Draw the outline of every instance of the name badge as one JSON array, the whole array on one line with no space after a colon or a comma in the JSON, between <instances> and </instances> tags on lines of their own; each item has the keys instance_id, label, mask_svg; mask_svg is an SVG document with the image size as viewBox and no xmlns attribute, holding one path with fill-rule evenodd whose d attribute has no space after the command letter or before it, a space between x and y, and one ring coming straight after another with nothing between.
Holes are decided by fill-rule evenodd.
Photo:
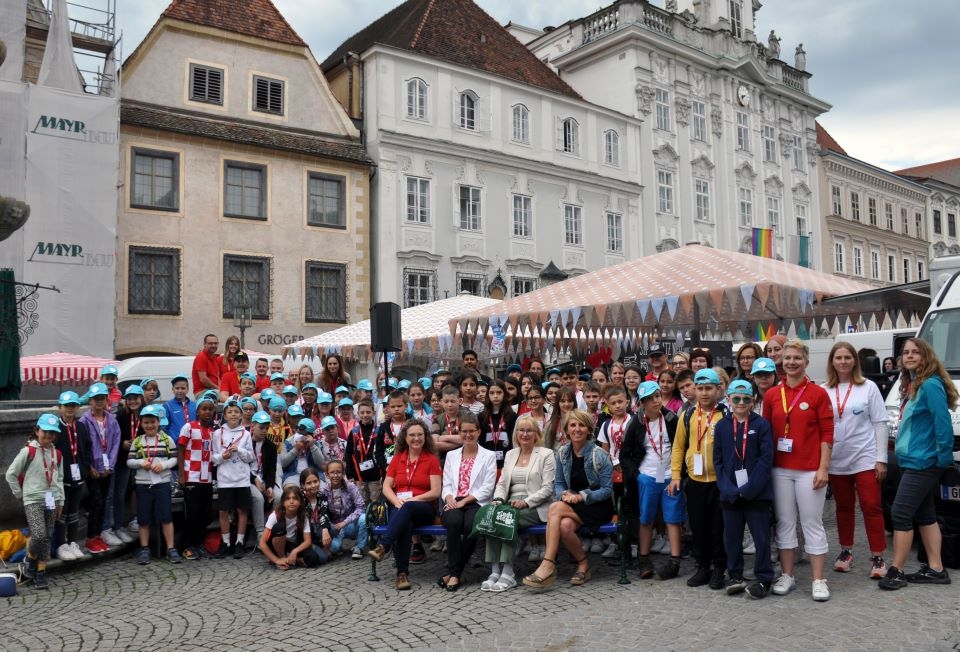
<instances>
[{"instance_id":1,"label":"name badge","mask_svg":"<svg viewBox=\"0 0 960 652\"><path fill-rule=\"evenodd\" d=\"M397 492L397 498L403 500L409 500L413 498L413 494L412 491Z\"/></svg>"},{"instance_id":2,"label":"name badge","mask_svg":"<svg viewBox=\"0 0 960 652\"><path fill-rule=\"evenodd\" d=\"M784 437L780 437L777 442L777 448L778 452L791 453L792 451L792 439Z\"/></svg>"},{"instance_id":3,"label":"name badge","mask_svg":"<svg viewBox=\"0 0 960 652\"><path fill-rule=\"evenodd\" d=\"M54 494L52 490L45 491L44 501L46 509L51 510L55 509L55 499Z\"/></svg>"},{"instance_id":4,"label":"name badge","mask_svg":"<svg viewBox=\"0 0 960 652\"><path fill-rule=\"evenodd\" d=\"M385 460L388 465L392 460L394 456L391 454L385 456Z\"/></svg>"},{"instance_id":5,"label":"name badge","mask_svg":"<svg viewBox=\"0 0 960 652\"><path fill-rule=\"evenodd\" d=\"M371 460L364 460L359 465L359 469L362 471L366 471L370 470L374 468L374 462Z\"/></svg>"},{"instance_id":6,"label":"name badge","mask_svg":"<svg viewBox=\"0 0 960 652\"><path fill-rule=\"evenodd\" d=\"M748 480L748 473L746 469L740 469L735 471L735 477L738 488L743 486L747 484Z\"/></svg>"},{"instance_id":7,"label":"name badge","mask_svg":"<svg viewBox=\"0 0 960 652\"><path fill-rule=\"evenodd\" d=\"M496 450L498 451L495 451L496 459L498 461L502 461L504 458L504 451L500 450Z\"/></svg>"},{"instance_id":8,"label":"name badge","mask_svg":"<svg viewBox=\"0 0 960 652\"><path fill-rule=\"evenodd\" d=\"M106 453L102 453L102 463L105 471L109 471L110 469L110 464L109 455Z\"/></svg>"},{"instance_id":9,"label":"name badge","mask_svg":"<svg viewBox=\"0 0 960 652\"><path fill-rule=\"evenodd\" d=\"M694 464L693 475L704 475L704 460L703 455L699 453L694 453Z\"/></svg>"},{"instance_id":10,"label":"name badge","mask_svg":"<svg viewBox=\"0 0 960 652\"><path fill-rule=\"evenodd\" d=\"M79 464L73 462L70 466L71 477L73 481L77 481L81 480L81 474Z\"/></svg>"},{"instance_id":11,"label":"name badge","mask_svg":"<svg viewBox=\"0 0 960 652\"><path fill-rule=\"evenodd\" d=\"M666 463L660 462L657 467L656 472L655 478L657 483L661 483L665 482L667 467Z\"/></svg>"}]
</instances>

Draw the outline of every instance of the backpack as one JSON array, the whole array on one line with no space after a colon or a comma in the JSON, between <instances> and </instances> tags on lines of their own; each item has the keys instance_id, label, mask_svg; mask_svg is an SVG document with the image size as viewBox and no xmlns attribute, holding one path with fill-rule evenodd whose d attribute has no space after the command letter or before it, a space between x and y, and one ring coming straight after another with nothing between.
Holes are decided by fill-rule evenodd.
<instances>
[{"instance_id":1,"label":"backpack","mask_svg":"<svg viewBox=\"0 0 960 652\"><path fill-rule=\"evenodd\" d=\"M36 456L37 447L27 445L28 455L27 462L17 477L18 485L22 488L24 483L25 473ZM57 466L61 465L62 455L59 449L54 448Z\"/></svg>"},{"instance_id":2,"label":"backpack","mask_svg":"<svg viewBox=\"0 0 960 652\"><path fill-rule=\"evenodd\" d=\"M388 512L386 502L382 499L369 504L366 509L366 523L367 527L384 526L388 525Z\"/></svg>"},{"instance_id":3,"label":"backpack","mask_svg":"<svg viewBox=\"0 0 960 652\"><path fill-rule=\"evenodd\" d=\"M0 531L0 560L9 560L13 555L26 546L27 540L23 532L17 529Z\"/></svg>"}]
</instances>

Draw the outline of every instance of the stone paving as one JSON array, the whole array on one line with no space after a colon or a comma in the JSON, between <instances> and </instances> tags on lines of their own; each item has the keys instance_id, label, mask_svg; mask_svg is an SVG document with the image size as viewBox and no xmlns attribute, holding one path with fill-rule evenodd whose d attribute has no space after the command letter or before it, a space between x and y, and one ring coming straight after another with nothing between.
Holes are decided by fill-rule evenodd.
<instances>
[{"instance_id":1,"label":"stone paving","mask_svg":"<svg viewBox=\"0 0 960 652\"><path fill-rule=\"evenodd\" d=\"M692 572L692 562L684 560L681 578L666 582L640 581L632 571L630 585L617 585L618 568L593 554L594 578L581 588L566 585L574 566L562 561L556 589L539 595L521 587L499 595L478 591L486 570L474 567L467 575L468 586L453 594L441 590L433 584L442 571L442 554L430 552L427 564L412 567L413 591L396 592L390 559L379 565L381 582L368 582L370 563L343 559L315 570L275 571L257 554L244 559L194 562L173 566L159 560L139 567L129 555L52 576L48 592L22 586L18 597L6 600L0 620L0 647L4 650L392 650L396 649L657 650L831 649L854 650L960 650L960 571L951 586L911 586L894 593L881 592L867 576L867 550L856 547L854 572L844 575L828 570L832 599L824 604L810 600L810 565L802 563L797 569L798 589L789 596L753 601L704 588L689 589L683 580ZM831 545L836 545L835 528L829 527ZM832 502L828 502L827 522L832 524ZM532 564L522 563L519 570L530 571Z\"/></svg>"}]
</instances>

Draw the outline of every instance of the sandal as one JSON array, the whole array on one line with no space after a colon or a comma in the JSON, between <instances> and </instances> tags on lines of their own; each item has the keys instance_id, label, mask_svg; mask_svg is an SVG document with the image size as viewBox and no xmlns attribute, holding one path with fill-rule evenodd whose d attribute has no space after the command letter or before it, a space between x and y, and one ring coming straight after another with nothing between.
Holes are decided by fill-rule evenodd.
<instances>
[{"instance_id":1,"label":"sandal","mask_svg":"<svg viewBox=\"0 0 960 652\"><path fill-rule=\"evenodd\" d=\"M454 592L458 590L461 586L459 579L460 578L456 578L456 583L452 583L448 581L446 585L446 591L450 592ZM454 576L449 579L454 580Z\"/></svg>"},{"instance_id":2,"label":"sandal","mask_svg":"<svg viewBox=\"0 0 960 652\"><path fill-rule=\"evenodd\" d=\"M523 582L524 585L534 589L542 590L548 588L553 585L557 577L556 563L554 559L545 558L542 560L552 564L554 568L550 575L545 578L542 578L534 573L524 577Z\"/></svg>"},{"instance_id":3,"label":"sandal","mask_svg":"<svg viewBox=\"0 0 960 652\"><path fill-rule=\"evenodd\" d=\"M581 586L587 582L592 577L590 566L584 571L577 570L570 579L570 584L574 586ZM576 561L578 565L586 560L586 555L584 557Z\"/></svg>"}]
</instances>

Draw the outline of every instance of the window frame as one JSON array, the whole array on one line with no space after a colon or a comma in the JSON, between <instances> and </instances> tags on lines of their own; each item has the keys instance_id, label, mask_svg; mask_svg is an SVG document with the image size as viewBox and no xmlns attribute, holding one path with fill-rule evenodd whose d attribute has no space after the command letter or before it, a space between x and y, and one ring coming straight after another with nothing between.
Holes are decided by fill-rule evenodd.
<instances>
[{"instance_id":1,"label":"window frame","mask_svg":"<svg viewBox=\"0 0 960 652\"><path fill-rule=\"evenodd\" d=\"M730 17L731 32L735 38L742 39L743 37L743 5L742 0L729 0L728 4Z\"/></svg>"},{"instance_id":2,"label":"window frame","mask_svg":"<svg viewBox=\"0 0 960 652\"><path fill-rule=\"evenodd\" d=\"M564 246L577 247L583 247L583 227L582 206L564 203L563 206L563 220Z\"/></svg>"},{"instance_id":3,"label":"window frame","mask_svg":"<svg viewBox=\"0 0 960 652\"><path fill-rule=\"evenodd\" d=\"M529 145L530 141L529 109L524 103L516 103L511 108L511 141L514 142Z\"/></svg>"},{"instance_id":4,"label":"window frame","mask_svg":"<svg viewBox=\"0 0 960 652\"><path fill-rule=\"evenodd\" d=\"M836 241L834 243L834 272L840 274L845 274L845 257L844 246L842 242Z\"/></svg>"},{"instance_id":5,"label":"window frame","mask_svg":"<svg viewBox=\"0 0 960 652\"><path fill-rule=\"evenodd\" d=\"M894 231L893 212L893 205L889 202L884 202L884 209L886 230L890 231Z\"/></svg>"},{"instance_id":6,"label":"window frame","mask_svg":"<svg viewBox=\"0 0 960 652\"><path fill-rule=\"evenodd\" d=\"M793 162L793 169L798 171L805 172L806 170L803 149L803 141L802 137L798 135L793 135L793 150L792 154Z\"/></svg>"},{"instance_id":7,"label":"window frame","mask_svg":"<svg viewBox=\"0 0 960 652\"><path fill-rule=\"evenodd\" d=\"M248 162L229 159L225 159L223 163L223 218L240 219L259 221L268 221L268 169L266 164ZM257 215L247 215L240 213L236 213L228 211L228 200L229 174L231 168L258 172L260 176L260 188L259 211ZM246 187L241 180L240 188L242 189ZM241 196L241 204L245 203L245 199Z\"/></svg>"},{"instance_id":8,"label":"window frame","mask_svg":"<svg viewBox=\"0 0 960 652\"><path fill-rule=\"evenodd\" d=\"M655 88L654 98L655 112L655 121L654 128L660 130L670 132L672 127L670 111L670 94L668 90L660 88Z\"/></svg>"},{"instance_id":9,"label":"window frame","mask_svg":"<svg viewBox=\"0 0 960 652\"><path fill-rule=\"evenodd\" d=\"M466 131L475 132L479 131L479 97L473 90L467 90L459 92L458 108L459 106L458 121L459 128Z\"/></svg>"},{"instance_id":10,"label":"window frame","mask_svg":"<svg viewBox=\"0 0 960 652\"><path fill-rule=\"evenodd\" d=\"M606 211L606 217L607 235L606 242L607 246L606 248L607 252L623 255L624 251L623 224L623 217L621 213Z\"/></svg>"},{"instance_id":11,"label":"window frame","mask_svg":"<svg viewBox=\"0 0 960 652\"><path fill-rule=\"evenodd\" d=\"M224 106L224 81L226 74L226 69L205 64L189 62L188 97L189 101L220 106ZM215 72L219 74L219 95L215 98L211 99L209 90L210 84L210 72ZM206 75L204 80L205 92L203 96L196 95L196 71L205 71Z\"/></svg>"},{"instance_id":12,"label":"window frame","mask_svg":"<svg viewBox=\"0 0 960 652\"><path fill-rule=\"evenodd\" d=\"M273 261L270 257L242 254L224 253L222 257L222 319L233 319L235 308L243 306L233 306L228 310L227 300L228 296L227 288L228 284L227 274L230 263L235 263L247 265L258 265L266 271L266 278L259 281L265 286L261 291L261 296L258 297L257 302L265 302L265 305L251 305L251 316L253 320L262 321L267 321L271 319ZM247 282L245 278L243 282L245 286Z\"/></svg>"},{"instance_id":13,"label":"window frame","mask_svg":"<svg viewBox=\"0 0 960 652\"><path fill-rule=\"evenodd\" d=\"M431 224L431 204L430 191L431 179L413 176L405 176L405 223L410 224ZM410 185L411 181L415 182L417 186L415 192L416 200L412 206L410 202L411 194L411 189ZM410 219L411 210L415 211L418 217L423 216L423 219ZM422 184L426 184L426 190L424 193Z\"/></svg>"},{"instance_id":14,"label":"window frame","mask_svg":"<svg viewBox=\"0 0 960 652\"><path fill-rule=\"evenodd\" d=\"M736 149L740 151L750 152L750 137L749 114L744 111L736 111L735 122L736 120Z\"/></svg>"},{"instance_id":15,"label":"window frame","mask_svg":"<svg viewBox=\"0 0 960 652\"><path fill-rule=\"evenodd\" d=\"M130 150L130 194L129 199L131 208L153 210L167 212L180 212L180 152L132 146ZM174 206L170 207L140 203L136 201L136 194L138 173L136 167L138 158L142 156L152 159L165 159L171 161L172 174L171 179L171 191L174 201ZM150 176L153 181L151 185L151 193L156 192L155 184L156 176L155 169ZM156 198L152 195L152 199Z\"/></svg>"},{"instance_id":16,"label":"window frame","mask_svg":"<svg viewBox=\"0 0 960 652\"><path fill-rule=\"evenodd\" d=\"M659 213L673 215L675 203L674 172L663 168L657 168L657 208Z\"/></svg>"},{"instance_id":17,"label":"window frame","mask_svg":"<svg viewBox=\"0 0 960 652\"><path fill-rule=\"evenodd\" d=\"M483 232L482 205L482 192L480 187L463 184L459 184L457 193L459 214L458 217L458 228L465 231L478 232ZM469 192L469 197L464 197L465 189ZM476 195L474 198L474 191Z\"/></svg>"},{"instance_id":18,"label":"window frame","mask_svg":"<svg viewBox=\"0 0 960 652\"><path fill-rule=\"evenodd\" d=\"M850 191L851 213L851 217L853 221L860 222L861 220L861 212L860 197L859 193L855 191Z\"/></svg>"},{"instance_id":19,"label":"window frame","mask_svg":"<svg viewBox=\"0 0 960 652\"><path fill-rule=\"evenodd\" d=\"M854 268L853 273L855 276L862 277L864 276L863 263L863 254L862 247L854 246L853 249L853 260Z\"/></svg>"},{"instance_id":20,"label":"window frame","mask_svg":"<svg viewBox=\"0 0 960 652\"><path fill-rule=\"evenodd\" d=\"M347 323L348 318L347 268L347 264L315 260L304 260L304 323ZM310 284L311 271L334 271L339 274L338 285L333 291L337 298L336 315L332 317L311 313L311 290L317 288L322 293L326 286L314 285Z\"/></svg>"},{"instance_id":21,"label":"window frame","mask_svg":"<svg viewBox=\"0 0 960 652\"><path fill-rule=\"evenodd\" d=\"M127 315L169 316L180 316L182 312L182 249L175 247L165 247L138 245L130 245L127 250ZM155 257L166 256L171 259L171 279L170 283L171 293L169 308L154 308L134 307L134 284L138 274L133 270L138 255ZM151 300L155 296L155 287L150 288ZM150 272L151 279L155 278L160 275Z\"/></svg>"},{"instance_id":22,"label":"window frame","mask_svg":"<svg viewBox=\"0 0 960 652\"><path fill-rule=\"evenodd\" d=\"M574 117L569 116L560 119L557 142L557 149L565 154L580 157L580 124Z\"/></svg>"},{"instance_id":23,"label":"window frame","mask_svg":"<svg viewBox=\"0 0 960 652\"><path fill-rule=\"evenodd\" d=\"M776 147L777 149L776 132L775 127L771 125L763 125L762 132L762 137L764 145L764 162L776 162Z\"/></svg>"},{"instance_id":24,"label":"window frame","mask_svg":"<svg viewBox=\"0 0 960 652\"><path fill-rule=\"evenodd\" d=\"M779 234L781 226L780 214L781 216L780 198L773 195L766 195L766 204L767 223L777 236Z\"/></svg>"},{"instance_id":25,"label":"window frame","mask_svg":"<svg viewBox=\"0 0 960 652\"><path fill-rule=\"evenodd\" d=\"M809 236L810 233L809 228L807 206L806 204L799 203L795 203L794 208L795 226L798 236Z\"/></svg>"},{"instance_id":26,"label":"window frame","mask_svg":"<svg viewBox=\"0 0 960 652\"><path fill-rule=\"evenodd\" d=\"M311 227L324 228L331 228L344 230L347 228L346 207L346 197L347 179L345 176L315 171L308 171L307 178L307 225ZM337 212L339 223L335 224L320 223L312 221L312 203L313 195L311 192L311 188L314 181L323 181L325 188L326 182L333 182L337 184L339 188L337 200L338 207Z\"/></svg>"},{"instance_id":27,"label":"window frame","mask_svg":"<svg viewBox=\"0 0 960 652\"><path fill-rule=\"evenodd\" d=\"M618 167L620 166L619 133L613 129L609 129L604 132L604 160L605 164Z\"/></svg>"},{"instance_id":28,"label":"window frame","mask_svg":"<svg viewBox=\"0 0 960 652\"><path fill-rule=\"evenodd\" d=\"M258 74L252 75L251 92L251 110L255 112L278 116L282 116L286 115L287 102L286 101L286 85L284 80L273 78ZM266 108L258 105L261 83L266 83L267 100L267 104ZM273 88L275 84L279 86L279 99L280 105L279 110L271 106L274 96Z\"/></svg>"},{"instance_id":29,"label":"window frame","mask_svg":"<svg viewBox=\"0 0 960 652\"><path fill-rule=\"evenodd\" d=\"M868 197L868 217L870 226L878 226L878 212L877 199L874 197Z\"/></svg>"},{"instance_id":30,"label":"window frame","mask_svg":"<svg viewBox=\"0 0 960 652\"><path fill-rule=\"evenodd\" d=\"M833 215L842 217L842 191L840 187L835 185L831 185L831 207Z\"/></svg>"},{"instance_id":31,"label":"window frame","mask_svg":"<svg viewBox=\"0 0 960 652\"><path fill-rule=\"evenodd\" d=\"M403 294L404 308L413 307L431 302L436 299L437 293L437 277L436 270L419 268L405 268L403 270ZM412 302L410 292L414 288L410 282L411 276L417 276L421 281L424 277L428 280L424 287L419 282L415 288L419 294L425 292L427 296L418 298Z\"/></svg>"},{"instance_id":32,"label":"window frame","mask_svg":"<svg viewBox=\"0 0 960 652\"><path fill-rule=\"evenodd\" d=\"M511 196L511 209L512 237L517 238L529 239L533 238L533 214L532 197L528 195L524 195L514 192ZM520 228L521 233L518 233L518 225ZM518 207L518 199L520 204Z\"/></svg>"},{"instance_id":33,"label":"window frame","mask_svg":"<svg viewBox=\"0 0 960 652\"><path fill-rule=\"evenodd\" d=\"M739 226L742 228L751 228L754 226L753 213L753 194L751 188L740 186L738 189L738 204Z\"/></svg>"},{"instance_id":34,"label":"window frame","mask_svg":"<svg viewBox=\"0 0 960 652\"><path fill-rule=\"evenodd\" d=\"M692 103L692 138L698 141L707 142L706 104L695 99Z\"/></svg>"},{"instance_id":35,"label":"window frame","mask_svg":"<svg viewBox=\"0 0 960 652\"><path fill-rule=\"evenodd\" d=\"M942 235L943 231L942 219L942 215L941 210L937 209L933 209L933 231L935 235Z\"/></svg>"},{"instance_id":36,"label":"window frame","mask_svg":"<svg viewBox=\"0 0 960 652\"><path fill-rule=\"evenodd\" d=\"M406 101L406 117L413 120L428 121L429 87L425 80L418 77L414 77L407 80L405 85Z\"/></svg>"},{"instance_id":37,"label":"window frame","mask_svg":"<svg viewBox=\"0 0 960 652\"><path fill-rule=\"evenodd\" d=\"M957 238L956 220L956 213L947 213L947 233L948 237Z\"/></svg>"},{"instance_id":38,"label":"window frame","mask_svg":"<svg viewBox=\"0 0 960 652\"><path fill-rule=\"evenodd\" d=\"M535 277L530 277L518 275L513 275L511 278L511 297L518 296L538 289L538 279ZM523 284L525 287L528 283L530 287L522 292L517 293L518 284Z\"/></svg>"},{"instance_id":39,"label":"window frame","mask_svg":"<svg viewBox=\"0 0 960 652\"><path fill-rule=\"evenodd\" d=\"M902 261L903 263L903 283L910 283L910 272L912 268L912 264L909 257L903 257Z\"/></svg>"},{"instance_id":40,"label":"window frame","mask_svg":"<svg viewBox=\"0 0 960 652\"><path fill-rule=\"evenodd\" d=\"M896 281L896 264L895 255L887 253L887 262L888 282L895 283Z\"/></svg>"},{"instance_id":41,"label":"window frame","mask_svg":"<svg viewBox=\"0 0 960 652\"><path fill-rule=\"evenodd\" d=\"M460 272L459 270L456 274L456 294L459 295L465 291L474 296L483 297L485 288L486 276L480 273L474 272ZM463 284L464 280L472 283L476 283L477 292L475 293L464 289Z\"/></svg>"},{"instance_id":42,"label":"window frame","mask_svg":"<svg viewBox=\"0 0 960 652\"><path fill-rule=\"evenodd\" d=\"M879 251L873 250L869 253L871 253L871 279L876 280L880 280L880 256Z\"/></svg>"}]
</instances>

